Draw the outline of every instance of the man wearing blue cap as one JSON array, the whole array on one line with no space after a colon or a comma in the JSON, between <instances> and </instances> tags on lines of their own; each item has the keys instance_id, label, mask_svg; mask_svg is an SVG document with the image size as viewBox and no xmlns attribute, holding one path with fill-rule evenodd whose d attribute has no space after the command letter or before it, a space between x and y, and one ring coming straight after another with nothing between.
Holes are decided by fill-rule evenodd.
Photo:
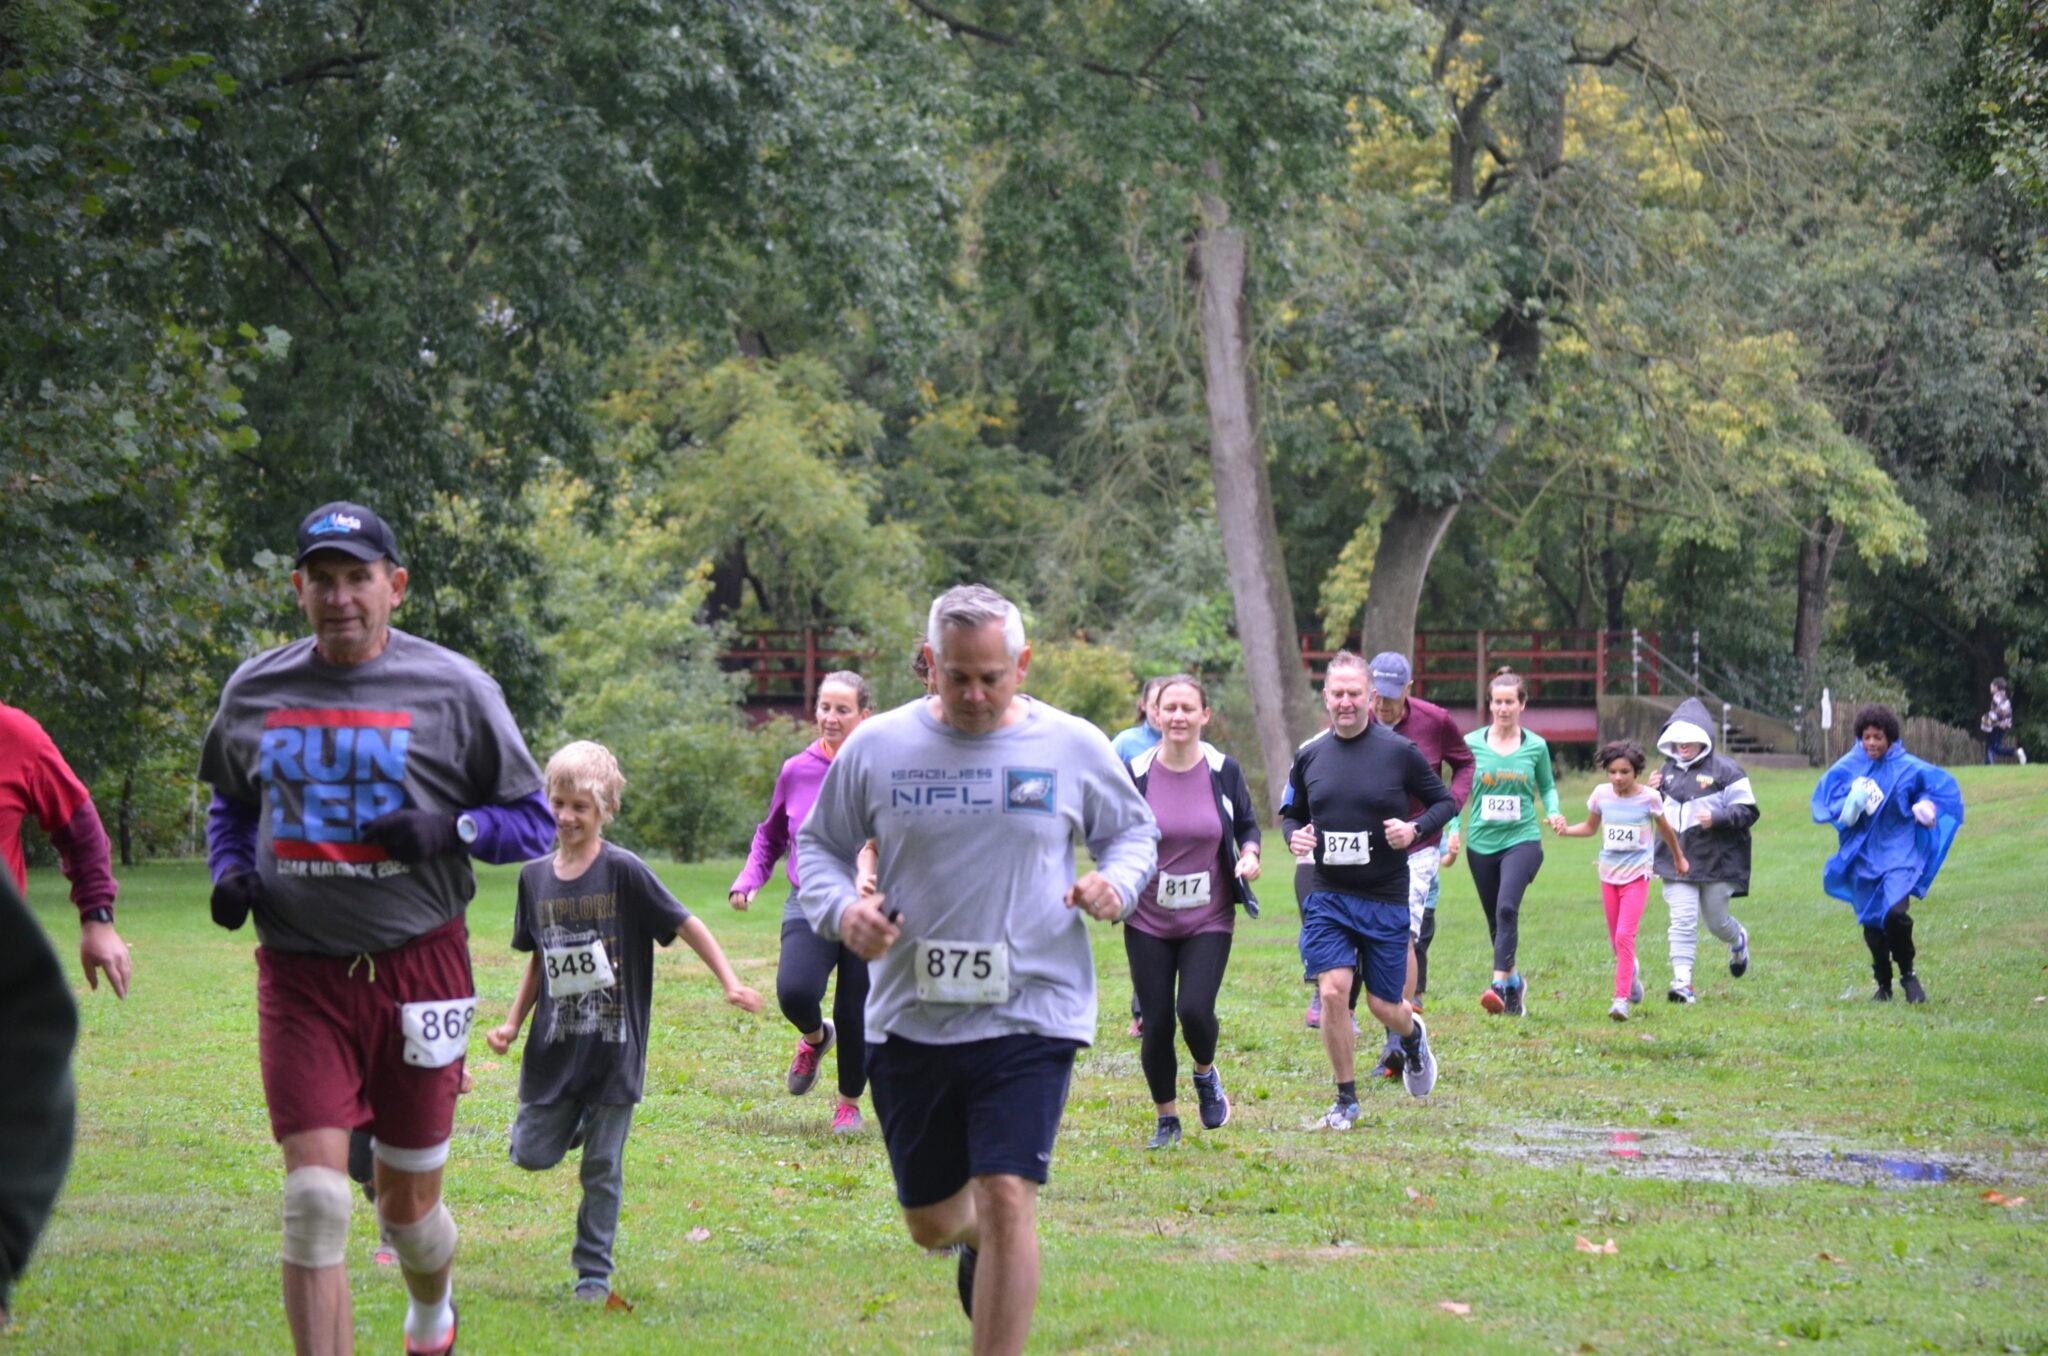
<instances>
[{"instance_id":1,"label":"man wearing blue cap","mask_svg":"<svg viewBox=\"0 0 2048 1356\"><path fill-rule=\"evenodd\" d=\"M470 857L501 863L540 856L554 836L540 774L493 680L468 658L389 626L409 583L389 527L368 507L340 501L317 508L300 522L292 583L313 635L245 661L228 681L203 746L201 776L216 788L207 831L214 921L234 931L253 914L257 936L259 1057L272 1130L285 1158L282 1291L298 1353L348 1352L355 1332L344 1255L352 1196L346 1172L351 1131L366 1127L374 1137L376 1209L409 1291L405 1350L415 1356L451 1356L457 1324L449 1282L457 1231L440 1192L475 1001L463 914L475 888Z\"/></svg>"},{"instance_id":2,"label":"man wearing blue cap","mask_svg":"<svg viewBox=\"0 0 2048 1356\"><path fill-rule=\"evenodd\" d=\"M1432 770L1448 769L1443 778L1458 812L1462 812L1474 781L1475 758L1451 716L1441 707L1413 696L1413 675L1407 657L1392 651L1379 653L1369 662L1374 719L1415 744ZM1451 865L1459 849L1455 814L1445 831L1417 838L1407 849L1409 880L1410 942L1405 997L1419 1012L1423 1009L1427 983L1427 953L1434 933L1441 867ZM1390 1033L1373 1076L1389 1080L1402 1074L1403 1057L1400 1042ZM1410 816L1421 814L1422 802L1411 803Z\"/></svg>"}]
</instances>

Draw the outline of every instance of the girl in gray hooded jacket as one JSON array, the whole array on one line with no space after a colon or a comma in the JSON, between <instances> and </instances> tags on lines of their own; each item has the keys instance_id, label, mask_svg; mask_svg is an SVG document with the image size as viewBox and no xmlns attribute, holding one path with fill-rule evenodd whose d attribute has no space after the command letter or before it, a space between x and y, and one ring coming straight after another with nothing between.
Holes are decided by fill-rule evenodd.
<instances>
[{"instance_id":1,"label":"girl in gray hooded jacket","mask_svg":"<svg viewBox=\"0 0 2048 1356\"><path fill-rule=\"evenodd\" d=\"M1660 735L1657 747L1668 760L1646 783L1664 796L1664 814L1684 851L1689 870L1681 875L1670 850L1661 839L1656 843L1654 867L1670 916L1668 938L1673 977L1667 996L1674 1004L1695 1002L1692 977L1701 917L1712 935L1729 947L1729 974L1741 978L1750 964L1749 934L1729 910L1732 897L1748 895L1752 826L1760 814L1747 774L1740 764L1713 749L1712 718L1698 698L1689 698L1678 707Z\"/></svg>"}]
</instances>

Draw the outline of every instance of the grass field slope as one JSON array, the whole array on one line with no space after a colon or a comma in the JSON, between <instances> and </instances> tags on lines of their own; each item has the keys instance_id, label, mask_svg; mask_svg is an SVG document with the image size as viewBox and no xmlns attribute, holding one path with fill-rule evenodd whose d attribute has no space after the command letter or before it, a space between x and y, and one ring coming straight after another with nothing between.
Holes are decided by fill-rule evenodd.
<instances>
[{"instance_id":1,"label":"grass field slope","mask_svg":"<svg viewBox=\"0 0 2048 1356\"><path fill-rule=\"evenodd\" d=\"M1589 842L1553 839L1523 915L1528 1018L1488 1018L1476 1002L1490 967L1483 922L1463 863L1445 876L1428 1011L1443 1078L1428 1100L1376 1087L1349 1134L1309 1129L1332 1093L1317 1037L1300 1025L1304 1002L1287 872L1268 874L1265 919L1241 925L1222 1000L1221 1068L1237 1114L1168 1153L1143 1152L1152 1114L1123 1012L1128 993L1120 936L1095 928L1103 1020L1079 1066L1041 1212L1046 1272L1032 1349L1050 1352L2048 1352L2048 774L2034 767L1962 770L1969 819L1932 897L1915 908L1928 1005L1872 1004L1867 954L1849 909L1819 890L1833 834L1808 822L1812 773L1760 772L1754 889L1736 908L1753 935L1754 966L1733 980L1720 945L1703 938L1693 1007L1665 1004L1665 911L1654 889L1643 925L1644 980L1653 999L1626 1025L1607 1020L1610 963ZM455 1277L466 1353L872 1352L966 1349L950 1268L904 1241L878 1136L830 1136L829 1075L803 1100L781 1089L793 1035L777 1017L736 1013L685 947L660 956L647 1091L630 1143L617 1285L631 1312L574 1304L567 1258L578 1194L574 1165L531 1176L506 1161L519 1065L472 1041L476 1089L460 1106L447 1193L462 1232ZM65 1198L17 1298L7 1352L273 1352L288 1349L277 1284L280 1170L257 1079L251 939L210 925L204 867L186 862L124 871L120 919L137 967L127 1002L81 991L80 1138ZM659 867L681 899L704 914L746 982L771 994L780 895L740 916L723 903L735 862ZM486 870L470 918L484 1026L503 1018L520 970L508 943L514 871ZM359 1204L350 1250L360 1348L397 1350L402 1303L397 1273L371 1265L375 1217ZM63 880L45 872L29 882L39 916L77 962ZM1582 775L1562 789L1574 818L1591 783Z\"/></svg>"}]
</instances>

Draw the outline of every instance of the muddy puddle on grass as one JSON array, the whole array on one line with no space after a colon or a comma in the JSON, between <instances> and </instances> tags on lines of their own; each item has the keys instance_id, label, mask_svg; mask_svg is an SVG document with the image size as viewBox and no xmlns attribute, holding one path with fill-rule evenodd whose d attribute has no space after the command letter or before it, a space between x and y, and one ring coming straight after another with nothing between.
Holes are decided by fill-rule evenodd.
<instances>
[{"instance_id":1,"label":"muddy puddle on grass","mask_svg":"<svg viewBox=\"0 0 2048 1356\"><path fill-rule=\"evenodd\" d=\"M1902 1189L1929 1183L2034 1183L2048 1180L2048 1155L2033 1152L1976 1156L1853 1148L1817 1135L1789 1132L1773 1135L1767 1147L1736 1149L1700 1145L1669 1129L1623 1129L1555 1123L1524 1123L1500 1137L1475 1140L1474 1147L1484 1152L1546 1167L1611 1168L1624 1175L1678 1181L1765 1185L1805 1181L1828 1181Z\"/></svg>"}]
</instances>

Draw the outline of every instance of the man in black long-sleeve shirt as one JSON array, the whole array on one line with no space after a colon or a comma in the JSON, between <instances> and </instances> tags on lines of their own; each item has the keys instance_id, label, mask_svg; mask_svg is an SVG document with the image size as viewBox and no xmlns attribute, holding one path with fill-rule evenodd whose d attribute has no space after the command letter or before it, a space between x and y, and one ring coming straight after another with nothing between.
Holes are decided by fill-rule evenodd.
<instances>
[{"instance_id":1,"label":"man in black long-sleeve shirt","mask_svg":"<svg viewBox=\"0 0 2048 1356\"><path fill-rule=\"evenodd\" d=\"M1321 1033L1337 1085L1336 1102L1318 1124L1346 1130L1356 1121L1355 1038L1346 1010L1355 966L1363 966L1369 1011L1402 1042L1405 1084L1413 1096L1428 1095L1437 1073L1422 1020L1403 1000L1409 933L1407 846L1435 832L1455 817L1456 803L1416 745L1371 719L1370 672L1365 660L1346 650L1330 660L1323 693L1332 728L1298 751L1280 815L1295 853L1314 853L1311 889L1303 901L1299 946L1306 978L1316 983L1322 1008ZM1425 808L1410 819L1411 797Z\"/></svg>"}]
</instances>

